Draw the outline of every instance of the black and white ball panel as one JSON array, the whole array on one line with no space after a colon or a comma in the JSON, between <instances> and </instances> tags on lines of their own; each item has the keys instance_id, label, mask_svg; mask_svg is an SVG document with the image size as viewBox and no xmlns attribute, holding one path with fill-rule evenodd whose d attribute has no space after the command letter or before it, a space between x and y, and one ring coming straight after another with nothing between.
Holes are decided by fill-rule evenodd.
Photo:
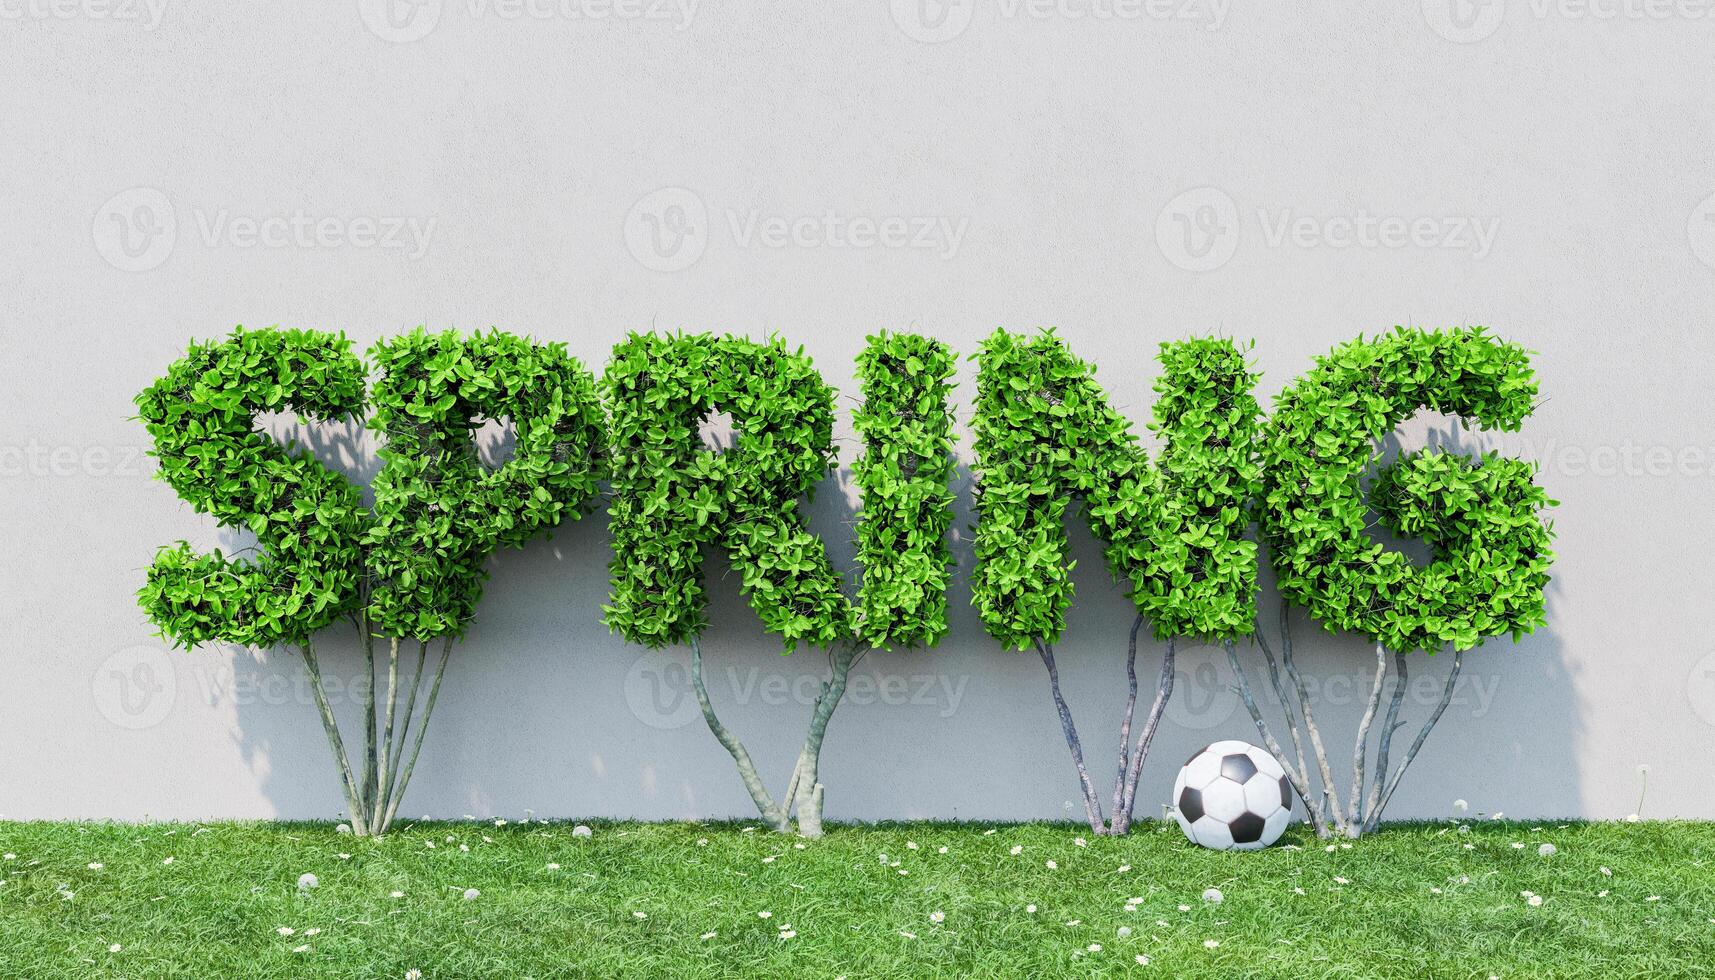
<instances>
[{"instance_id":1,"label":"black and white ball panel","mask_svg":"<svg viewBox=\"0 0 1715 980\"><path fill-rule=\"evenodd\" d=\"M1209 745L1190 758L1180 772L1174 788L1174 816L1189 839L1195 843L1215 849L1259 849L1275 842L1290 822L1293 793L1282 768L1268 751L1240 740L1226 740Z\"/></svg>"}]
</instances>

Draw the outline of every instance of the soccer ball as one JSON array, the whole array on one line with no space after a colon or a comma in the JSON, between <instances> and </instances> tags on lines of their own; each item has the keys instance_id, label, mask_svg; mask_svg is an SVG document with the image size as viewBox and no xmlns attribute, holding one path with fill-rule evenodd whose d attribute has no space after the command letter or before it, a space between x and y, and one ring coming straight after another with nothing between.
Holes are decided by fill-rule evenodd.
<instances>
[{"instance_id":1,"label":"soccer ball","mask_svg":"<svg viewBox=\"0 0 1715 980\"><path fill-rule=\"evenodd\" d=\"M1201 846L1219 850L1264 848L1278 840L1291 819L1293 791L1279 763L1268 751L1240 740L1225 740L1211 744L1194 754L1180 770L1173 790L1174 816L1188 839Z\"/></svg>"}]
</instances>

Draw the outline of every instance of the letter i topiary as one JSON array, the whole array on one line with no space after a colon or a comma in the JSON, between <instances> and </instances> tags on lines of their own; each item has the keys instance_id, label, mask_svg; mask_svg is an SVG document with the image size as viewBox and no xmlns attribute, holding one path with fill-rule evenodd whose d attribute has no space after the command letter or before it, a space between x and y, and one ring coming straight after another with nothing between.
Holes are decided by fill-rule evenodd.
<instances>
[{"instance_id":1,"label":"letter i topiary","mask_svg":"<svg viewBox=\"0 0 1715 980\"><path fill-rule=\"evenodd\" d=\"M1166 443L1159 466L1151 466L1124 417L1109 406L1090 365L1077 359L1050 330L1028 338L998 330L980 347L977 406L973 424L978 472L973 600L989 633L1009 648L1035 648L1048 671L1051 690L1083 792L1087 817L1095 833L1124 834L1129 829L1141 767L1172 690L1176 642L1181 635L1230 645L1253 628L1256 544L1243 538L1259 476L1255 445L1259 411L1252 389L1256 381L1241 351L1228 341L1210 338L1162 345L1153 427ZM1054 650L1073 596L1064 512L1072 498L1082 499L1084 521L1102 543L1109 570L1125 587L1137 611L1127 649L1127 697L1109 822L1087 769L1073 718L1061 694ZM1137 694L1135 666L1138 634L1146 618L1166 645L1156 698L1135 745L1130 734Z\"/></svg>"},{"instance_id":2,"label":"letter i topiary","mask_svg":"<svg viewBox=\"0 0 1715 980\"><path fill-rule=\"evenodd\" d=\"M374 386L372 427L384 438L372 509L363 511L358 488L296 447L282 447L253 427L257 413L284 410L323 421L360 417L365 405L365 368L344 337L321 332L239 329L223 342L197 345L136 400L160 461L160 475L187 501L225 526L247 528L258 538L258 556L247 563L193 552L185 541L159 551L139 599L163 635L184 646L223 641L253 648L296 647L303 658L356 834L383 834L391 824L420 752L454 639L463 635L480 599L487 557L498 545L515 545L585 510L602 474L604 436L593 378L558 345L541 346L498 332L472 337L416 332L377 344L370 353L382 373ZM354 766L333 713L312 636L341 617L359 629L370 674L363 696L365 750ZM473 434L482 418L511 417L518 445L511 460L491 471L478 458ZM435 639L442 645L413 740L411 727ZM376 701L376 638L387 640L387 696ZM402 688L400 648L417 645L415 677Z\"/></svg>"},{"instance_id":3,"label":"letter i topiary","mask_svg":"<svg viewBox=\"0 0 1715 980\"><path fill-rule=\"evenodd\" d=\"M1535 481L1535 464L1486 453L1478 459L1431 449L1407 453L1379 469L1365 494L1362 478L1379 460L1374 443L1421 408L1456 416L1499 430L1516 431L1534 407L1538 390L1526 350L1474 328L1433 332L1400 328L1388 336L1354 340L1319 358L1315 368L1280 395L1264 441L1265 485L1259 522L1281 590L1280 657L1257 635L1296 750L1296 772L1269 731L1236 654L1229 652L1245 703L1259 731L1300 791L1320 833L1356 837L1375 828L1405 772L1453 698L1465 651L1503 633L1518 639L1544 622L1544 592L1549 579L1551 529L1539 515L1554 503ZM1342 804L1287 631L1286 602L1300 603L1329 630L1362 632L1375 642L1376 671L1357 735L1347 805ZM1391 743L1407 686L1407 653L1450 648L1453 660L1442 696L1396 769L1389 771ZM1424 567L1370 539L1370 512L1397 535L1420 537L1433 556ZM1366 794L1366 759L1369 731L1379 711L1390 651L1396 676ZM1309 792L1304 743L1312 746L1324 790L1319 797Z\"/></svg>"},{"instance_id":4,"label":"letter i topiary","mask_svg":"<svg viewBox=\"0 0 1715 980\"><path fill-rule=\"evenodd\" d=\"M613 464L611 597L604 609L610 629L651 648L688 643L693 687L708 726L732 757L759 813L778 831L788 831L795 811L801 834L820 834L823 802L818 753L853 664L869 647L934 642L944 633L949 555L945 537L951 514L951 425L946 403L954 360L942 345L917 336L874 336L859 362L866 402L855 423L867 450L855 469L865 502L858 524L858 550L866 572L854 610L820 540L806 526L801 503L837 463L832 437L833 393L802 352L728 336L635 334L616 348L603 382L611 421ZM717 717L703 681L700 635L706 623L701 552L705 547L724 548L754 611L790 653L800 641L829 650L829 674L813 707L809 730L785 792L777 801L768 791L742 743ZM721 453L704 448L699 431L704 417L725 410L733 418L733 443Z\"/></svg>"}]
</instances>

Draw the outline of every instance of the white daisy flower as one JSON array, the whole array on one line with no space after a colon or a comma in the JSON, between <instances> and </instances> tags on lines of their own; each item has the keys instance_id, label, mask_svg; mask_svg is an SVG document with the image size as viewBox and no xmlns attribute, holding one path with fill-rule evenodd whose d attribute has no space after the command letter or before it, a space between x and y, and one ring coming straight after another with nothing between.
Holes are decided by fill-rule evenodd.
<instances>
[{"instance_id":1,"label":"white daisy flower","mask_svg":"<svg viewBox=\"0 0 1715 980\"><path fill-rule=\"evenodd\" d=\"M1212 939L1206 939L1203 944L1206 949L1210 949L1212 950L1218 948L1220 944L1218 940Z\"/></svg>"},{"instance_id":2,"label":"white daisy flower","mask_svg":"<svg viewBox=\"0 0 1715 980\"><path fill-rule=\"evenodd\" d=\"M647 919L647 913L640 911L634 911L632 914L634 918L640 920Z\"/></svg>"},{"instance_id":3,"label":"white daisy flower","mask_svg":"<svg viewBox=\"0 0 1715 980\"><path fill-rule=\"evenodd\" d=\"M699 938L705 941L716 937L717 933L714 931L710 931L702 934Z\"/></svg>"},{"instance_id":4,"label":"white daisy flower","mask_svg":"<svg viewBox=\"0 0 1715 980\"><path fill-rule=\"evenodd\" d=\"M937 910L931 913L929 917L931 921L938 924L944 922L945 918L944 912Z\"/></svg>"},{"instance_id":5,"label":"white daisy flower","mask_svg":"<svg viewBox=\"0 0 1715 980\"><path fill-rule=\"evenodd\" d=\"M1056 861L1050 859L1045 862L1045 867L1050 870L1057 870L1058 866Z\"/></svg>"},{"instance_id":6,"label":"white daisy flower","mask_svg":"<svg viewBox=\"0 0 1715 980\"><path fill-rule=\"evenodd\" d=\"M1137 954L1134 958L1136 963L1141 966L1148 966L1150 963L1150 959L1147 955Z\"/></svg>"},{"instance_id":7,"label":"white daisy flower","mask_svg":"<svg viewBox=\"0 0 1715 980\"><path fill-rule=\"evenodd\" d=\"M291 927L285 926L281 926L276 929L277 934L283 937L287 937L295 935L296 930Z\"/></svg>"},{"instance_id":8,"label":"white daisy flower","mask_svg":"<svg viewBox=\"0 0 1715 980\"><path fill-rule=\"evenodd\" d=\"M117 953L121 952L122 948L121 944L115 943L108 946L108 951L111 953Z\"/></svg>"},{"instance_id":9,"label":"white daisy flower","mask_svg":"<svg viewBox=\"0 0 1715 980\"><path fill-rule=\"evenodd\" d=\"M171 865L175 860L173 856L169 856L162 860L162 865Z\"/></svg>"},{"instance_id":10,"label":"white daisy flower","mask_svg":"<svg viewBox=\"0 0 1715 980\"><path fill-rule=\"evenodd\" d=\"M757 912L757 916L762 919L766 919L771 918L773 912L764 910Z\"/></svg>"},{"instance_id":11,"label":"white daisy flower","mask_svg":"<svg viewBox=\"0 0 1715 980\"><path fill-rule=\"evenodd\" d=\"M88 870L97 871L103 869L104 865L99 862L92 862L87 865Z\"/></svg>"},{"instance_id":12,"label":"white daisy flower","mask_svg":"<svg viewBox=\"0 0 1715 980\"><path fill-rule=\"evenodd\" d=\"M1015 856L1021 854L1022 850L1023 850L1022 845L1015 845L1010 848L1009 853Z\"/></svg>"}]
</instances>

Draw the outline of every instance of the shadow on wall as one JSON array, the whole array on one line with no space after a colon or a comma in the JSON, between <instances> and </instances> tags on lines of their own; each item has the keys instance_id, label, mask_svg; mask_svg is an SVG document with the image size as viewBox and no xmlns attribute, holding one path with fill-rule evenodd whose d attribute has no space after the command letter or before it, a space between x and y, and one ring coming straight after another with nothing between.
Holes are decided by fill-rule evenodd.
<instances>
[{"instance_id":1,"label":"shadow on wall","mask_svg":"<svg viewBox=\"0 0 1715 980\"><path fill-rule=\"evenodd\" d=\"M694 819L755 815L729 758L706 729L691 690L686 649L651 651L624 642L601 625L610 544L602 511L523 548L498 552L476 622L455 651L401 818L478 816ZM934 650L873 651L860 662L829 732L822 763L829 819L1082 819L1080 796L1041 663L1033 653L1004 651L984 633L970 601L970 471L957 475L949 636ZM1516 646L1503 637L1469 653L1456 697L1387 811L1391 819L1451 816L1455 799L1468 799L1472 812L1549 817L1579 812L1579 705L1555 634L1542 629ZM786 658L749 610L722 555L710 554L705 569L711 600L703 646L708 689L720 717L744 742L775 793L783 789L827 663L821 652L805 648ZM261 659L234 650L237 684L210 697L232 704L235 738L279 817L331 819L343 808L332 764L297 654L276 649ZM1057 652L1064 686L1104 805L1113 782L1131 606L1105 572L1099 546L1071 516L1077 598ZM1219 647L1180 644L1175 692L1144 771L1138 817L1160 817L1179 765L1204 744L1224 737L1259 741ZM1351 742L1371 681L1373 650L1362 637L1329 634L1294 609L1290 623L1331 760L1342 787L1351 776ZM373 447L360 427L276 425L270 431L306 444L329 466L365 483L375 474ZM317 638L324 669L340 678L334 698L350 747L362 747L353 684L366 674L354 629L342 623ZM855 587L852 530L857 500L847 470L809 508L811 523ZM1448 658L1415 655L1395 759L1440 695ZM1145 638L1139 649L1140 714L1153 688L1163 644ZM1254 648L1241 647L1258 696L1276 727L1282 721ZM506 434L490 426L479 437L486 460L504 458ZM1265 568L1261 623L1273 635L1278 604ZM1449 450L1469 451L1456 430L1426 435ZM1419 439L1408 427L1383 450Z\"/></svg>"}]
</instances>

